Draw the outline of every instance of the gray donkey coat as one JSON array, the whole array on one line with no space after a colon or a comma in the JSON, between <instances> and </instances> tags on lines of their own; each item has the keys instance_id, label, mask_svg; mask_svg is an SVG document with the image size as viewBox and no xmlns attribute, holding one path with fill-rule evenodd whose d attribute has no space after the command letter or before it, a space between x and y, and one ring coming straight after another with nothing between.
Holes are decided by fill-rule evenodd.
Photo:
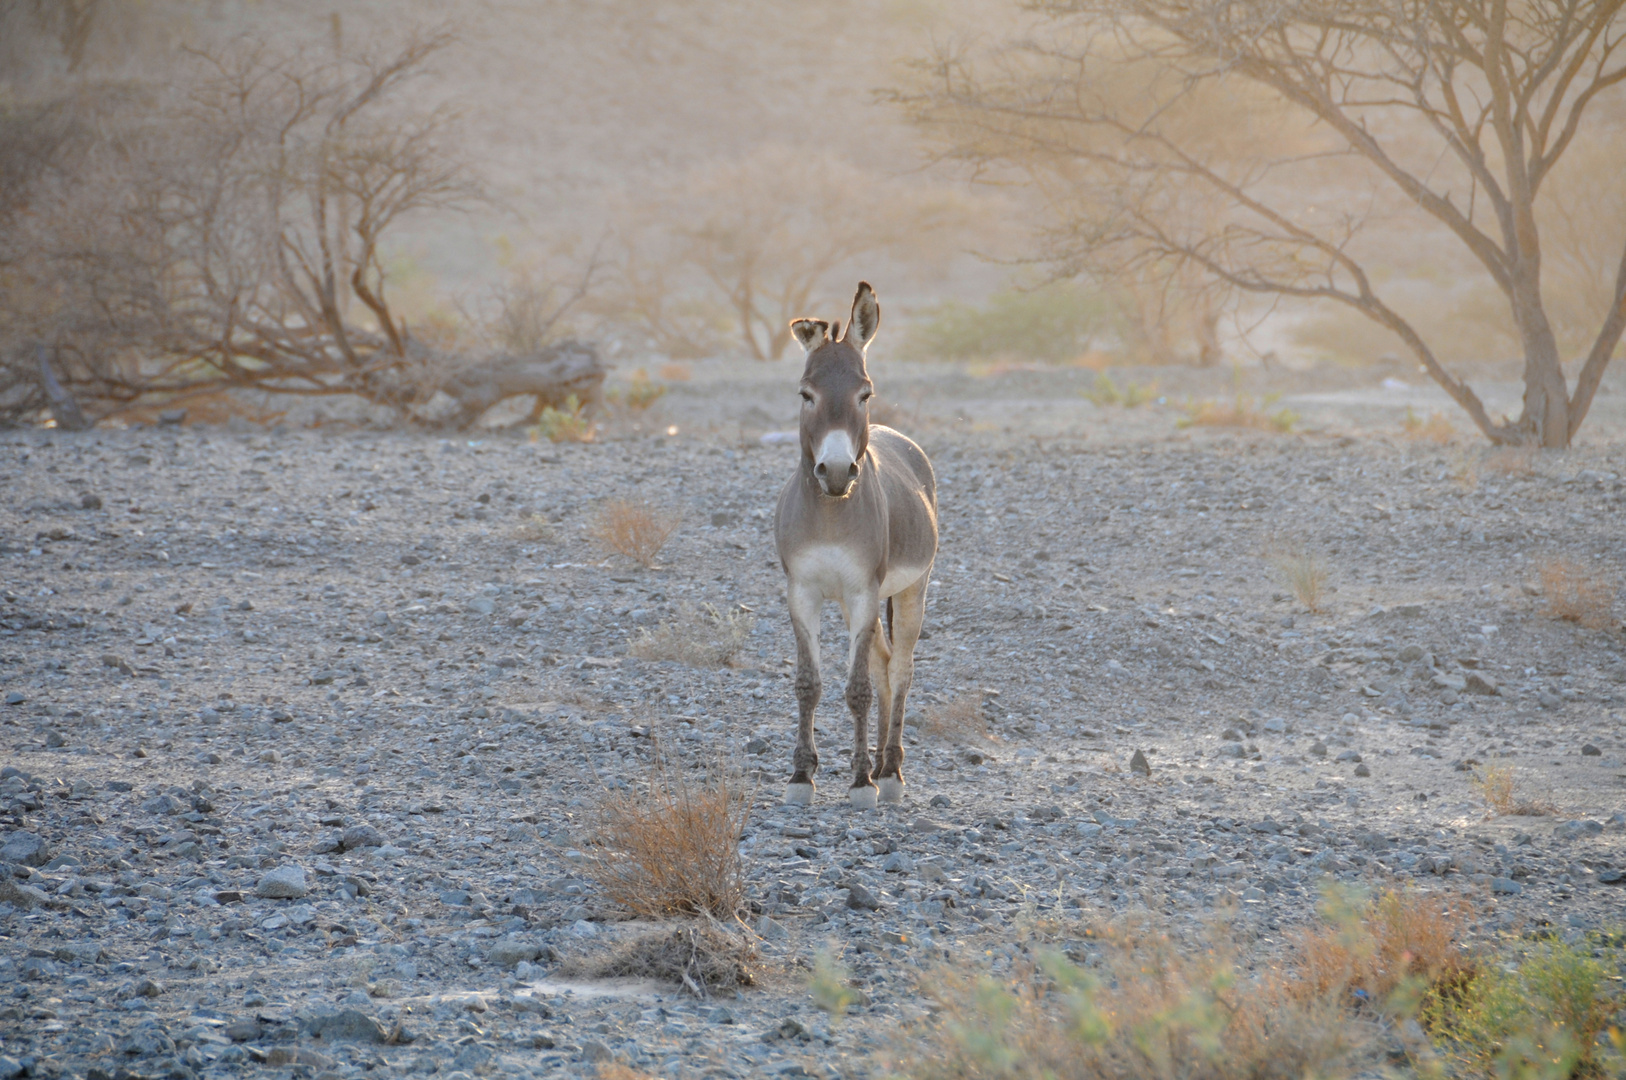
<instances>
[{"instance_id":1,"label":"gray donkey coat","mask_svg":"<svg viewBox=\"0 0 1626 1080\"><path fill-rule=\"evenodd\" d=\"M938 538L935 477L924 451L904 435L868 421L872 388L864 353L879 327L880 309L870 285L860 282L846 334L838 337L824 320L798 319L791 331L807 353L801 384L800 462L781 493L774 522L778 552L787 577L789 608L797 645L798 737L786 802L810 803L818 764L813 722L820 691L818 624L821 604L832 599L841 607L849 633L848 679L845 696L855 724L850 800L859 809L902 798L901 726ZM876 757L872 759L866 727L872 696L877 700Z\"/></svg>"}]
</instances>

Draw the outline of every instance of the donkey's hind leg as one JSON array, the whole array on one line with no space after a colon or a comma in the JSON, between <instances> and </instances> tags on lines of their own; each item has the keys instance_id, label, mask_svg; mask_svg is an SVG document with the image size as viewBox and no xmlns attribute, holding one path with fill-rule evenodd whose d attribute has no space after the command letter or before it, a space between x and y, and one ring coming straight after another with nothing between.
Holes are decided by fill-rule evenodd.
<instances>
[{"instance_id":1,"label":"donkey's hind leg","mask_svg":"<svg viewBox=\"0 0 1626 1080\"><path fill-rule=\"evenodd\" d=\"M885 624L878 621L870 646L870 678L876 702L876 722L874 763L876 770L875 776L879 784L879 769L881 765L891 722L890 663L891 650L889 637ZM885 784L880 784L881 801L886 801Z\"/></svg>"},{"instance_id":2,"label":"donkey's hind leg","mask_svg":"<svg viewBox=\"0 0 1626 1080\"><path fill-rule=\"evenodd\" d=\"M881 800L891 802L901 801L904 780L902 772L904 753L901 742L907 696L912 683L913 653L921 631L930 572L929 566L917 582L891 598L892 610L888 692L891 723L885 734L885 745L880 751L880 766L876 774Z\"/></svg>"}]
</instances>

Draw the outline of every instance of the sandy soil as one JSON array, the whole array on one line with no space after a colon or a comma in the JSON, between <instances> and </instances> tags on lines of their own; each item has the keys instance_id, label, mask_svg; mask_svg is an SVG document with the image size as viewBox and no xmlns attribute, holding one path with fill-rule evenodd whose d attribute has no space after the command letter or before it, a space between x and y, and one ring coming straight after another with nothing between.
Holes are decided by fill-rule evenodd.
<instances>
[{"instance_id":1,"label":"sandy soil","mask_svg":"<svg viewBox=\"0 0 1626 1080\"><path fill-rule=\"evenodd\" d=\"M794 416L791 367L696 367L649 413L608 418L597 444L552 446L506 430L456 440L364 429L15 431L0 436L0 784L9 902L0 905L0 1055L43 1074L238 1075L253 1061L320 1074L583 1074L610 1057L663 1076L866 1075L899 1022L925 1015L916 978L943 960L1009 969L1039 920L1063 927L1143 909L1184 928L1230 910L1266 955L1308 918L1324 879L1471 893L1481 934L1618 923L1626 861L1626 665L1620 632L1551 618L1540 568L1560 556L1618 585L1626 466L1618 397L1603 397L1588 446L1565 454L1513 455L1401 438L1406 389L1283 387L1309 434L1177 428L1182 400L1232 393L1222 376L1163 372L1165 405L1104 409L1081 399L1093 372L877 371L893 419L931 452L940 478L943 536L910 710L904 805L858 815L844 804L842 671L827 668L819 738L827 771L811 809L778 805L792 746L791 637L768 525L796 450L761 441ZM648 929L604 904L582 870L601 794L640 783L655 743L680 760L742 762L757 791L743 845L762 956L759 986L730 1001L700 1001L671 984L570 983L557 965ZM700 668L628 655L636 635L706 603L757 620L733 668ZM590 531L608 498L639 498L683 516L654 571L606 554ZM839 1024L812 1007L805 970L822 947L844 961L868 1000ZM1474 763L1512 765L1520 795L1552 806L1540 816L1490 817L1469 783ZM1292 597L1269 557L1298 549L1330 571L1325 608L1314 615ZM825 621L825 656L845 654L833 609ZM1134 750L1149 757L1150 777L1128 770Z\"/></svg>"}]
</instances>

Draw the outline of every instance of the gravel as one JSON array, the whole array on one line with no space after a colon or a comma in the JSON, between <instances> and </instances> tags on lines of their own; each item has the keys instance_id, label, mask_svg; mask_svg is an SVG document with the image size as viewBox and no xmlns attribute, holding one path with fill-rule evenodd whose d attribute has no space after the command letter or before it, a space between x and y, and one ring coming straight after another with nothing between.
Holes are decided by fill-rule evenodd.
<instances>
[{"instance_id":1,"label":"gravel","mask_svg":"<svg viewBox=\"0 0 1626 1080\"><path fill-rule=\"evenodd\" d=\"M237 1076L259 1061L337 1073L579 1074L612 1059L665 1076L878 1075L872 1052L902 1024L927 1015L917 980L944 961L1013 969L1037 920L1070 928L1118 913L1150 910L1184 933L1226 910L1268 951L1313 913L1323 879L1471 892L1481 898L1475 934L1546 922L1570 930L1616 922L1626 882L1625 662L1620 635L1550 619L1534 587L1541 558L1567 554L1616 573L1626 454L1608 444L1462 480L1463 450L1387 439L1187 433L970 431L955 415L1020 413L1012 399L983 405L953 379L924 390L917 429L940 474L943 536L908 715L905 802L860 815L846 806L840 625L826 613L819 791L811 808L779 805L793 745L793 650L769 522L795 447L759 445L731 419L705 432L705 382L677 385L646 426L684 425L678 438L612 430L601 444L550 446L495 432L454 439L364 431L177 428L0 434L0 687L11 704L0 708L0 1020L7 1056L45 1071ZM563 981L559 963L652 930L606 904L586 873L600 797L638 784L658 747L675 768L727 759L754 791L741 847L764 978L724 1006L663 983ZM698 668L629 655L634 635L704 604L757 619L734 668ZM608 555L590 539L596 507L609 496L645 500L683 515L656 571ZM1305 612L1263 557L1281 537L1316 551L1332 572L1323 612ZM1519 791L1557 806L1549 817L1489 817L1470 782L1484 764L1513 764ZM838 1025L812 1006L806 975L822 948L846 966L863 1001ZM750 384L737 407L795 412ZM989 737L935 722L971 715ZM1057 381L1034 400L1077 394Z\"/></svg>"}]
</instances>

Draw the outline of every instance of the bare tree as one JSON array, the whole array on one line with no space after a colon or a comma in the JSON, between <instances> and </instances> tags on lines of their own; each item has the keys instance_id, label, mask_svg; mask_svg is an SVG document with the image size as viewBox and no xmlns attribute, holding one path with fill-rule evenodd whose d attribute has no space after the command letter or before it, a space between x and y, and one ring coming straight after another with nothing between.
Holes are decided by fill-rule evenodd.
<instances>
[{"instance_id":1,"label":"bare tree","mask_svg":"<svg viewBox=\"0 0 1626 1080\"><path fill-rule=\"evenodd\" d=\"M1214 280L1240 292L1339 303L1395 333L1492 442L1567 446L1578 431L1626 327L1626 237L1611 238L1609 299L1571 391L1543 291L1541 190L1588 123L1589 110L1626 79L1620 0L1037 0L1038 33L979 63L963 54L939 56L921 84L897 95L919 121L941 131L950 152L984 169L1019 164L1071 199L1048 239L1063 268L1161 265L1199 268ZM1373 277L1382 255L1361 248L1386 190L1432 219L1495 285L1516 326L1524 358L1524 410L1517 420L1492 420L1476 391L1442 364L1431 344ZM1227 108L1256 122L1250 146L1227 145L1203 119ZM1351 181L1357 176L1372 182L1365 194Z\"/></svg>"},{"instance_id":2,"label":"bare tree","mask_svg":"<svg viewBox=\"0 0 1626 1080\"><path fill-rule=\"evenodd\" d=\"M789 322L809 310L816 290L858 259L927 246L951 224L967 217L964 201L934 183L905 184L857 167L832 154L770 144L741 159L698 167L672 195L655 205L629 208L623 241L628 250L618 275L627 308L657 336L681 302L685 276L701 278L710 301L726 308L747 354L758 360L779 359L790 340ZM686 333L705 332L704 303L679 321ZM683 341L671 341L669 351L683 348Z\"/></svg>"},{"instance_id":3,"label":"bare tree","mask_svg":"<svg viewBox=\"0 0 1626 1080\"><path fill-rule=\"evenodd\" d=\"M450 112L413 109L400 91L451 38L436 31L413 35L394 53L358 58L281 54L258 44L189 53L175 90L140 87L129 101L91 94L76 122L96 132L56 176L35 185L0 243L0 270L9 288L0 309L0 340L12 380L0 388L13 412L27 402L18 387L41 379L60 422L60 391L76 399L93 421L130 406L241 387L303 395L353 394L407 411L420 407L440 390L465 398L454 416L463 423L524 384L543 406L570 393L591 397L586 384L604 376L590 347L574 346L555 356L505 354L478 364L415 339L390 301L386 241L411 217L464 210L483 196L452 143ZM28 342L47 342L49 355L36 366ZM554 359L562 375L557 396L545 375Z\"/></svg>"}]
</instances>

